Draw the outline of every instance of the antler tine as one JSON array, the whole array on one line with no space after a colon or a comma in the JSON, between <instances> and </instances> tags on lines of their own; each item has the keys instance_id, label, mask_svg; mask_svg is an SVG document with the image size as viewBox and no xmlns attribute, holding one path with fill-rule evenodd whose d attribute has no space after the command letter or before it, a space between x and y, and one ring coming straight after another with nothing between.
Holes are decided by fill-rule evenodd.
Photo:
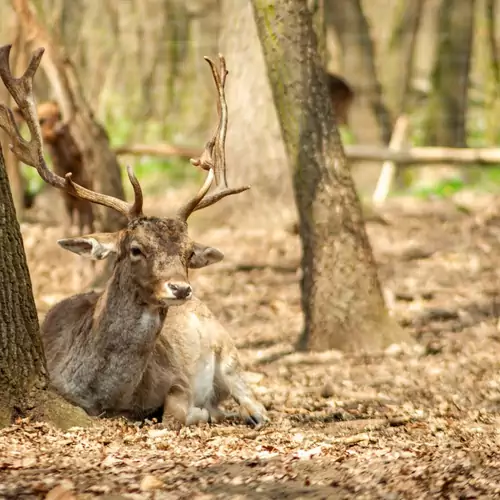
<instances>
[{"instance_id":1,"label":"antler tine","mask_svg":"<svg viewBox=\"0 0 500 500\"><path fill-rule=\"evenodd\" d=\"M143 206L143 196L142 189L139 182L134 173L133 169L131 165L126 165L127 173L128 177L133 189L134 193L134 203L130 206L129 210L129 214L130 218L137 218L142 216L143 214L142 210Z\"/></svg>"},{"instance_id":2,"label":"antler tine","mask_svg":"<svg viewBox=\"0 0 500 500\"><path fill-rule=\"evenodd\" d=\"M63 177L56 174L49 169L45 161L43 153L43 144L33 91L33 78L38 68L45 49L39 48L33 52L27 69L20 78L15 78L10 71L9 58L12 45L0 46L0 77L17 104L27 124L31 136L29 142L20 135L12 110L0 104L0 127L5 130L12 142L11 148L15 155L24 163L35 168L45 182L74 196L115 210L130 219L142 215L143 196L140 186L131 168L127 167L128 176L134 190L135 198L133 205L117 198L92 191L73 182L70 173Z\"/></svg>"},{"instance_id":3,"label":"antler tine","mask_svg":"<svg viewBox=\"0 0 500 500\"><path fill-rule=\"evenodd\" d=\"M248 186L244 186L236 188L228 188L227 177L225 154L225 140L227 132L228 122L228 114L227 103L225 97L225 81L228 73L224 56L219 53L220 69L220 75L212 60L205 57L210 66L219 96L218 105L219 119L219 124L215 135L213 139L214 142L213 153L215 157L214 162L219 172L223 171L225 189L219 191L204 199L195 207L194 211L208 207L225 197L243 192L251 188Z\"/></svg>"},{"instance_id":4,"label":"antler tine","mask_svg":"<svg viewBox=\"0 0 500 500\"><path fill-rule=\"evenodd\" d=\"M12 45L0 46L0 77L24 116L28 125L31 136L30 141L26 141L21 135L11 110L4 105L0 105L0 125L8 135L12 142L11 149L21 161L38 169L41 157L43 160L43 151L40 127L36 118L36 110L32 88L32 78L37 69L44 51L42 47L32 54L27 70L19 79L12 76L9 61ZM51 172L40 169L39 173L45 181L61 188L65 185L65 181Z\"/></svg>"},{"instance_id":5,"label":"antler tine","mask_svg":"<svg viewBox=\"0 0 500 500\"><path fill-rule=\"evenodd\" d=\"M210 206L226 196L240 193L250 188L250 186L246 186L237 188L228 188L226 172L225 149L225 141L228 123L228 112L227 103L225 97L225 86L226 78L228 73L224 56L219 53L220 70L210 58L204 57L210 66L215 85L218 93L217 110L218 110L219 120L216 130L212 138L206 143L205 148L201 156L197 159L192 159L191 163L196 166L208 171L207 178L204 185L193 199L192 199L178 211L178 216L186 220L192 212ZM214 178L217 186L219 183L219 179L221 172L223 176L224 184L226 188L204 199Z\"/></svg>"},{"instance_id":6,"label":"antler tine","mask_svg":"<svg viewBox=\"0 0 500 500\"><path fill-rule=\"evenodd\" d=\"M214 170L210 168L204 183L196 195L180 208L177 213L177 217L186 222L192 212L195 211L197 206L204 197L209 190L215 177Z\"/></svg>"},{"instance_id":7,"label":"antler tine","mask_svg":"<svg viewBox=\"0 0 500 500\"><path fill-rule=\"evenodd\" d=\"M141 187L133 171L132 167L128 164L127 169L128 177L134 191L134 203L130 204L120 199L92 191L77 184L72 181L72 173L66 174L65 179L67 182L66 190L72 195L85 200L111 208L124 215L129 219L133 219L142 216L143 196Z\"/></svg>"},{"instance_id":8,"label":"antler tine","mask_svg":"<svg viewBox=\"0 0 500 500\"><path fill-rule=\"evenodd\" d=\"M224 198L228 196L241 193L248 190L251 186L248 185L235 188L227 188L223 190L216 192L210 196L204 199L195 207L193 211L197 211L212 205Z\"/></svg>"},{"instance_id":9,"label":"antler tine","mask_svg":"<svg viewBox=\"0 0 500 500\"><path fill-rule=\"evenodd\" d=\"M219 185L221 169L223 172L225 185L227 186L224 155L221 159L217 151L221 146L224 153L225 137L227 129L228 116L224 90L227 71L224 57L219 54L221 66L220 75L216 66L212 60L205 56L204 58L210 66L218 94L217 108L219 119L216 129L212 137L206 144L204 150L198 159L191 159L191 163L207 171L213 168L214 172L215 184Z\"/></svg>"},{"instance_id":10,"label":"antler tine","mask_svg":"<svg viewBox=\"0 0 500 500\"><path fill-rule=\"evenodd\" d=\"M227 181L225 157L225 141L228 123L228 114L227 103L225 97L225 83L228 72L226 66L225 58L219 53L220 69L220 74L211 58L205 57L205 60L209 63L218 94L217 108L219 117L219 122L213 138L213 148L212 153L215 158L213 159L215 178L215 184L219 186L219 177L221 172L223 175L225 187L228 187Z\"/></svg>"}]
</instances>

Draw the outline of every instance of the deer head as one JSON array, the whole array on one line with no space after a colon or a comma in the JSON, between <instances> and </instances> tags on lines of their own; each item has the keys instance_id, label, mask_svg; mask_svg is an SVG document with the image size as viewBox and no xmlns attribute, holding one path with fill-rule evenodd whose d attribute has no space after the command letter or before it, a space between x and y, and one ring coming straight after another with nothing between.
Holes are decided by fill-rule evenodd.
<instances>
[{"instance_id":1,"label":"deer head","mask_svg":"<svg viewBox=\"0 0 500 500\"><path fill-rule=\"evenodd\" d=\"M41 129L41 135L44 143L53 143L56 139L59 128L63 123L62 118L62 114L58 103L52 99L44 102L37 106L37 113L38 119ZM24 121L24 116L20 109L17 106L13 111L17 126L20 126Z\"/></svg>"},{"instance_id":2,"label":"deer head","mask_svg":"<svg viewBox=\"0 0 500 500\"><path fill-rule=\"evenodd\" d=\"M344 79L337 75L330 73L326 73L327 84L334 111L337 124L338 125L348 126L348 117L350 108L354 98L354 92L348 83Z\"/></svg>"},{"instance_id":3,"label":"deer head","mask_svg":"<svg viewBox=\"0 0 500 500\"><path fill-rule=\"evenodd\" d=\"M37 108L38 117L43 141L47 143L53 142L56 138L58 129L62 124L62 114L59 105L56 101L47 101L40 104Z\"/></svg>"},{"instance_id":4,"label":"deer head","mask_svg":"<svg viewBox=\"0 0 500 500\"><path fill-rule=\"evenodd\" d=\"M127 167L127 173L134 192L134 199L132 203L90 190L74 182L69 172L64 178L51 171L44 160L42 140L43 133L33 94L33 79L45 49L41 48L33 53L27 69L20 78L13 77L8 63L11 45L0 47L0 76L18 106L19 111L28 125L31 137L29 142L20 135L13 112L5 106L0 105L0 127L6 131L12 141L11 148L21 161L35 168L45 182L78 198L114 209L127 217L128 223L124 229L114 233L99 233L59 240L60 247L86 257L99 260L116 254L115 272L125 277L124 282L135 286L141 301L148 304L162 306L181 303L190 298L192 293L188 278L188 269L199 268L221 261L224 255L219 250L192 241L188 235L188 219L193 212L212 205L224 197L245 191L250 187L228 188L225 173L225 154L224 149L227 126L227 109L224 90L227 72L224 58L219 54L220 70L210 59L205 58L210 66L218 93L218 106L219 122L212 139L208 141L201 157L190 161L207 172L205 182L198 192L182 206L172 218L149 217L143 214L143 196L141 187L131 167ZM207 196L214 181L218 186L221 173L224 177L224 187Z\"/></svg>"}]
</instances>

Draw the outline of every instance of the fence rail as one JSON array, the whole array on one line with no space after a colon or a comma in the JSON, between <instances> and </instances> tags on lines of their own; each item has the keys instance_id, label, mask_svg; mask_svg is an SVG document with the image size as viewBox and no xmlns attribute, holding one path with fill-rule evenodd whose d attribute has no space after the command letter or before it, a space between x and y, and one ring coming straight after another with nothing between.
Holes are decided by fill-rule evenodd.
<instances>
[{"instance_id":1,"label":"fence rail","mask_svg":"<svg viewBox=\"0 0 500 500\"><path fill-rule=\"evenodd\" d=\"M410 147L405 149L397 150L382 146L356 145L346 145L344 149L348 158L354 161L390 161L400 165L428 165L451 164L467 165L476 164L487 166L492 166L500 163L500 148L455 148L433 147ZM139 144L122 145L114 149L117 155L143 156L192 158L199 156L202 150L194 147L177 146L166 143L153 145Z\"/></svg>"}]
</instances>

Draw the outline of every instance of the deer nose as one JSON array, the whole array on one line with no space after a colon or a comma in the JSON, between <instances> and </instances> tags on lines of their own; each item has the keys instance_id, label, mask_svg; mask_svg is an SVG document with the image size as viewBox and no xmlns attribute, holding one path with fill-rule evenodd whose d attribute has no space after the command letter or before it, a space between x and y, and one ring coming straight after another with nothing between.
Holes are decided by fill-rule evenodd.
<instances>
[{"instance_id":1,"label":"deer nose","mask_svg":"<svg viewBox=\"0 0 500 500\"><path fill-rule=\"evenodd\" d=\"M189 284L173 283L168 283L167 285L170 290L176 299L188 299L191 297L192 293L192 289L190 285Z\"/></svg>"}]
</instances>

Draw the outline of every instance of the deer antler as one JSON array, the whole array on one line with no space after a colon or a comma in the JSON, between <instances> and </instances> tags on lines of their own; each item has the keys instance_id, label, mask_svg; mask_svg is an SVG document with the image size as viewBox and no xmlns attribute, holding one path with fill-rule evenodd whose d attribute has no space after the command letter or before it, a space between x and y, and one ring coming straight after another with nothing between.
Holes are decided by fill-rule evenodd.
<instances>
[{"instance_id":1,"label":"deer antler","mask_svg":"<svg viewBox=\"0 0 500 500\"><path fill-rule=\"evenodd\" d=\"M33 91L33 80L44 52L45 48L39 48L33 52L27 69L20 78L16 78L12 75L9 63L9 58L12 45L6 45L0 48L0 77L19 108L28 126L31 137L29 141L25 140L21 135L17 126L12 110L5 106L0 104L0 126L8 135L12 142L10 146L15 155L24 163L35 168L45 182L76 197L111 208L131 219L142 215L143 197L141 187L130 166L127 166L127 173L134 191L134 203L130 204L120 199L89 190L72 181L70 173L63 177L56 174L49 169L44 159L41 133Z\"/></svg>"},{"instance_id":2,"label":"deer antler","mask_svg":"<svg viewBox=\"0 0 500 500\"><path fill-rule=\"evenodd\" d=\"M227 183L225 155L225 139L227 131L228 117L227 103L225 97L225 85L227 73L225 58L219 53L220 71L216 66L212 60L207 57L204 59L209 63L218 93L217 110L218 108L219 122L213 136L206 144L204 150L199 158L190 160L192 164L199 167L208 172L205 182L196 195L178 210L177 216L185 221L195 211L210 206L226 196L240 193L249 189L250 185L237 188L229 188ZM225 188L205 198L214 180L216 185L219 185L221 173L223 174Z\"/></svg>"}]
</instances>

